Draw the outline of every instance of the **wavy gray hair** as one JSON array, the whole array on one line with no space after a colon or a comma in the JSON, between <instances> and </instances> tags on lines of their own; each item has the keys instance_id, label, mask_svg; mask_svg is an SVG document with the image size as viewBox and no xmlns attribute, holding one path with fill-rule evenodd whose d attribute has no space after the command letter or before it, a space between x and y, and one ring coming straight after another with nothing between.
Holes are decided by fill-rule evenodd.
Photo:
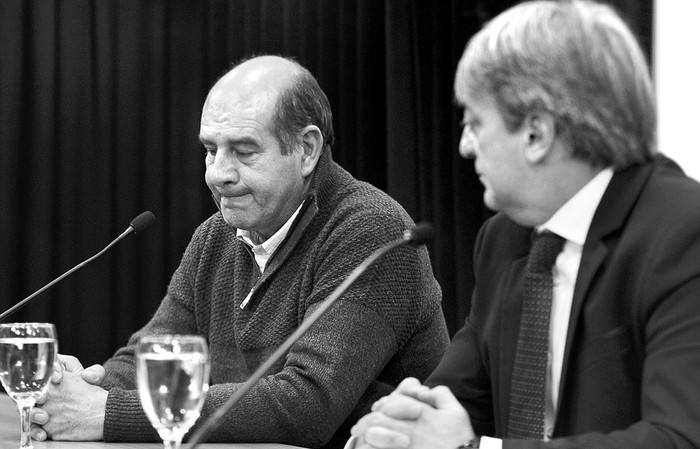
<instances>
[{"instance_id":1,"label":"wavy gray hair","mask_svg":"<svg viewBox=\"0 0 700 449\"><path fill-rule=\"evenodd\" d=\"M455 94L459 102L469 95L485 93L493 97L510 131L516 131L531 112L548 112L555 117L558 137L566 139L576 158L587 161L596 166L611 166L620 169L650 158L656 151L656 103L648 65L643 53L629 28L611 7L585 0L545 1L523 2L496 17L471 39L460 61L455 81Z\"/></svg>"}]
</instances>

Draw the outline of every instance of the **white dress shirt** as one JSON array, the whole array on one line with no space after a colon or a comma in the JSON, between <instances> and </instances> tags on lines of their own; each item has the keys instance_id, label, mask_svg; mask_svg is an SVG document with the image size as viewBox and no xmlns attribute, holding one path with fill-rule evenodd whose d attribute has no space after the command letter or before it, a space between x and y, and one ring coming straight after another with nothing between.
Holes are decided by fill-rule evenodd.
<instances>
[{"instance_id":1,"label":"white dress shirt","mask_svg":"<svg viewBox=\"0 0 700 449\"><path fill-rule=\"evenodd\" d=\"M251 249L261 274L262 274L268 261L272 255L277 249L286 237L296 217L302 208L303 202L292 215L278 231L265 241L260 242L257 233L241 229L237 229L237 238L247 244ZM239 307L243 309L247 306L254 288L254 286Z\"/></svg>"}]
</instances>

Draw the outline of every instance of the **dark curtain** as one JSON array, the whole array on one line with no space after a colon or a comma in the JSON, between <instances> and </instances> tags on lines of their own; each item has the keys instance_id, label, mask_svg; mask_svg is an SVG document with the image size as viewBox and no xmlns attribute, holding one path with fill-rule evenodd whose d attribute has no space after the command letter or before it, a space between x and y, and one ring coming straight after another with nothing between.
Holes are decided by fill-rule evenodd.
<instances>
[{"instance_id":1,"label":"dark curtain","mask_svg":"<svg viewBox=\"0 0 700 449\"><path fill-rule=\"evenodd\" d=\"M153 210L158 220L150 229L125 240L108 253L42 295L31 305L9 318L14 321L50 321L57 325L61 352L75 354L86 364L102 362L153 314L196 226L215 211L204 182L204 153L197 140L201 107L210 86L237 60L254 54L273 53L294 57L314 73L331 100L338 140L333 157L357 177L382 188L402 203L416 221L434 222L438 236L429 247L436 276L443 287L443 307L450 331L454 332L466 317L473 280L471 274L472 245L479 226L489 214L481 202L482 191L471 162L458 158L459 112L452 103L452 82L456 63L469 37L488 19L515 1L349 0L148 0L0 0L0 311L7 308L98 251L128 227L130 220L143 210ZM629 20L649 54L651 43L652 1L621 0L614 3Z\"/></svg>"}]
</instances>

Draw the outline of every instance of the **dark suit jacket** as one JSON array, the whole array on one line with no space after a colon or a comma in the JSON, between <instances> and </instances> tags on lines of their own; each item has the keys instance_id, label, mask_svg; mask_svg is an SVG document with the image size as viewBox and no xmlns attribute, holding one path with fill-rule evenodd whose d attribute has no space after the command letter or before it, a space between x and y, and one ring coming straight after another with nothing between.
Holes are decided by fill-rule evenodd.
<instances>
[{"instance_id":1,"label":"dark suit jacket","mask_svg":"<svg viewBox=\"0 0 700 449\"><path fill-rule=\"evenodd\" d=\"M504 439L504 447L578 447L663 448L700 447L700 184L686 177L670 159L658 155L653 161L618 172L613 177L594 216L584 247L574 294L563 365L558 413L553 441L547 443ZM519 295L531 232L499 213L483 225L475 247L475 288L469 317L454 339L443 360L425 383L448 386L468 410L477 434L502 437L507 429L509 394L521 305Z\"/></svg>"}]
</instances>

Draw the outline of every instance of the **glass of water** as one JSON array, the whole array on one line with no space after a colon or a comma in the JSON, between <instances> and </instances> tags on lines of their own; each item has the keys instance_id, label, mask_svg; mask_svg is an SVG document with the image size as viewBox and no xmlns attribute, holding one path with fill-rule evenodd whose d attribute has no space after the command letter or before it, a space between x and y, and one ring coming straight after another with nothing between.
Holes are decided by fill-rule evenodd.
<instances>
[{"instance_id":1,"label":"glass of water","mask_svg":"<svg viewBox=\"0 0 700 449\"><path fill-rule=\"evenodd\" d=\"M138 391L143 408L151 423L158 432L164 443L166 449L178 449L184 436L198 418L208 389L209 371L210 367L207 344L203 337L191 335L158 335L141 337L137 345L136 356L136 367Z\"/></svg>"},{"instance_id":2,"label":"glass of water","mask_svg":"<svg viewBox=\"0 0 700 449\"><path fill-rule=\"evenodd\" d=\"M16 403L20 412L21 431L20 436L20 448L33 448L30 434L31 423L30 418L31 410L40 394L46 390L53 370L54 361L57 353L57 341L54 325L49 323L9 323L0 325L0 380L7 393Z\"/></svg>"}]
</instances>

